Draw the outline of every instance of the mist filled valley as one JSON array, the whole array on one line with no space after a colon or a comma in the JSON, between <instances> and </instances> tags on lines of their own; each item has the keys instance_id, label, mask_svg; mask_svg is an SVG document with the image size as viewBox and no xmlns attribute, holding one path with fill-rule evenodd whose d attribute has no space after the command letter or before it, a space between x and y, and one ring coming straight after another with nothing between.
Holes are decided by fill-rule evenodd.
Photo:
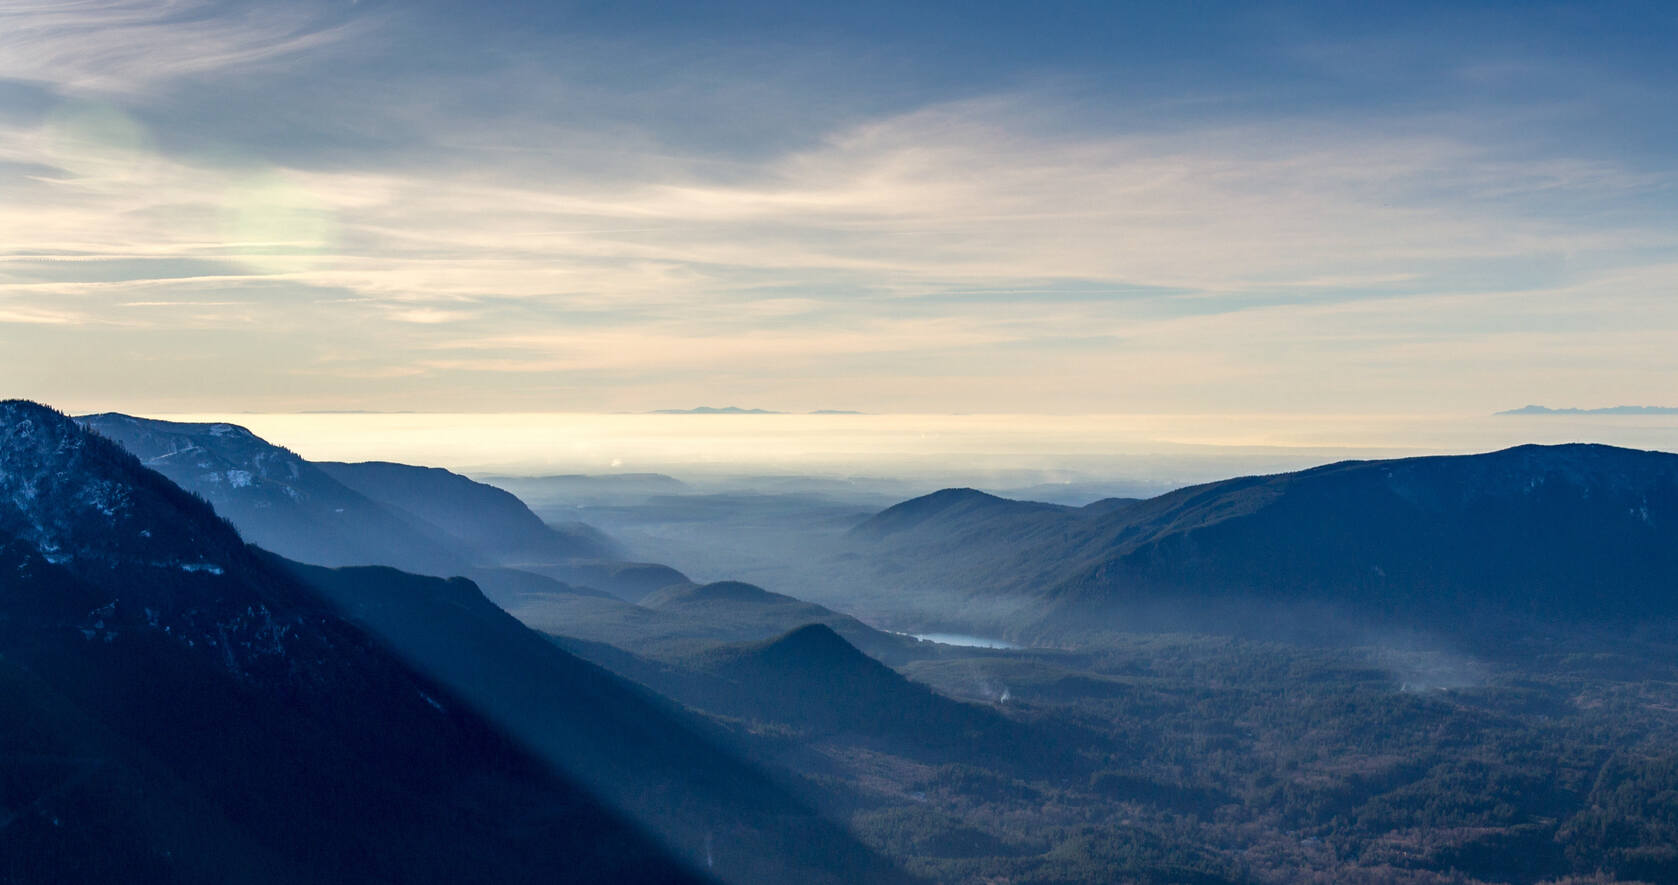
<instances>
[{"instance_id":1,"label":"mist filled valley","mask_svg":"<svg viewBox=\"0 0 1678 885\"><path fill-rule=\"evenodd\" d=\"M630 474L470 477L421 464L310 461L233 423L184 423L108 414L71 418L14 401L3 409L6 556L6 824L0 834L22 882L64 867L134 881L197 881L286 859L278 879L453 881L466 857L491 881L537 875L658 880L689 874L726 881L1149 882L1439 882L1668 881L1678 875L1678 619L1678 455L1601 446L1529 446L1475 455L1358 462L1078 503L1079 489L1060 485L1057 503L954 487L902 499L912 479ZM376 805L383 789L411 807L388 825L345 829L322 811L347 790ZM265 786L245 770L266 755L322 771L321 779ZM183 754L227 727L260 729L208 765ZM443 857L415 849L430 826L457 841ZM160 813L227 836L135 825ZM300 857L292 845L330 830L324 849ZM514 796L485 778L512 776L524 784Z\"/></svg>"}]
</instances>

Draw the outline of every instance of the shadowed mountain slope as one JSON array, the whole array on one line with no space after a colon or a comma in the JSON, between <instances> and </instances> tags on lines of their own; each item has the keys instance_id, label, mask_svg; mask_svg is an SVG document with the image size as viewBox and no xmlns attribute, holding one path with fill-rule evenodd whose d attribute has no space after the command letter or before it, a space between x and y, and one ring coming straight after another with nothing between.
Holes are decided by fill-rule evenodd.
<instances>
[{"instance_id":1,"label":"shadowed mountain slope","mask_svg":"<svg viewBox=\"0 0 1678 885\"><path fill-rule=\"evenodd\" d=\"M491 603L469 581L414 576L383 567L327 569L288 562L273 560L339 605L345 615L385 640L410 663L475 704L487 717L557 768L665 839L674 850L725 880L737 882L796 881L810 882L897 881L900 873L802 804L787 788L733 754L727 735L667 700L568 653Z\"/></svg>"},{"instance_id":2,"label":"shadowed mountain slope","mask_svg":"<svg viewBox=\"0 0 1678 885\"><path fill-rule=\"evenodd\" d=\"M507 606L532 594L568 594L581 585L637 597L652 589L686 579L665 566L615 561L616 545L596 530L579 524L557 528L545 524L511 494L444 470L378 462L357 464L313 463L236 425L169 422L102 413L77 419L86 427L115 441L182 487L204 497L254 543L292 559L326 566L386 565L425 575L469 575Z\"/></svg>"},{"instance_id":3,"label":"shadowed mountain slope","mask_svg":"<svg viewBox=\"0 0 1678 885\"><path fill-rule=\"evenodd\" d=\"M440 468L421 467L387 462L317 462L317 468L351 489L422 519L498 564L515 566L523 562L550 563L573 559L620 559L622 554L616 544L599 531L581 523L573 523L560 530L543 522L513 494Z\"/></svg>"},{"instance_id":4,"label":"shadowed mountain slope","mask_svg":"<svg viewBox=\"0 0 1678 885\"><path fill-rule=\"evenodd\" d=\"M1296 473L1235 479L1183 489L1146 501L1059 511L997 505L932 508L924 498L910 512L933 511L905 526L883 514L854 533L855 541L885 562L881 575L910 591L950 590L970 596L1034 600L1038 628L1054 634L1091 628L1233 627L1256 611L1316 611L1354 623L1449 631L1533 620L1608 623L1678 615L1678 455L1593 445L1522 446L1492 454L1341 463Z\"/></svg>"},{"instance_id":5,"label":"shadowed mountain slope","mask_svg":"<svg viewBox=\"0 0 1678 885\"><path fill-rule=\"evenodd\" d=\"M563 879L657 881L694 879L666 852L588 794L512 743L448 689L400 662L386 647L244 542L207 504L141 466L133 456L45 407L11 400L0 404L0 616L0 786L0 851L15 881L117 881L518 882Z\"/></svg>"},{"instance_id":6,"label":"shadowed mountain slope","mask_svg":"<svg viewBox=\"0 0 1678 885\"><path fill-rule=\"evenodd\" d=\"M857 649L826 624L808 624L768 640L715 646L686 656L651 661L609 646L565 638L555 639L563 646L700 710L798 733L801 740L862 745L880 751L933 763L971 762L1013 771L1078 771L1073 745L1089 735L1038 728L1003 715L994 707L954 700L907 678Z\"/></svg>"},{"instance_id":7,"label":"shadowed mountain slope","mask_svg":"<svg viewBox=\"0 0 1678 885\"><path fill-rule=\"evenodd\" d=\"M438 528L344 486L313 464L285 448L271 444L242 427L224 423L198 424L149 420L116 414L99 414L77 419L83 426L114 441L178 485L204 498L255 543L284 554L327 565L387 563L426 573L454 573L477 564Z\"/></svg>"}]
</instances>

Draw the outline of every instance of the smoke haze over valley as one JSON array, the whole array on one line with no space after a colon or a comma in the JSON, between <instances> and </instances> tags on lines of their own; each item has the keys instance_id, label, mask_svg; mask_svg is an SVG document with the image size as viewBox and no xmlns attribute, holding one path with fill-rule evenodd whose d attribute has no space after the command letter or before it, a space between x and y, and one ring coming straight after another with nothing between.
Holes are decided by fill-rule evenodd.
<instances>
[{"instance_id":1,"label":"smoke haze over valley","mask_svg":"<svg viewBox=\"0 0 1678 885\"><path fill-rule=\"evenodd\" d=\"M960 487L894 501L910 478L623 474L495 477L508 492L435 467L307 460L230 422L192 424L104 414L78 420L137 454L133 479L89 478L94 498L29 479L36 458L112 445L48 410L14 402L8 405L13 544L25 558L18 573L97 565L100 523L135 511L129 482L168 485L149 465L211 502L241 531L293 559L248 547L248 564L186 553L184 570L294 582L440 687L420 699L439 706L445 690L689 864L730 881L1024 878L1291 881L1299 872L1421 880L1469 865L1473 881L1532 882L1567 871L1603 871L1628 881L1665 877L1665 855L1623 851L1663 840L1661 747L1678 726L1666 701L1675 631L1670 528L1678 523L1678 456L1602 446L1526 446L1491 454L1362 462L1076 504L1011 499ZM81 642L120 636L131 610L114 602L62 625ZM120 817L131 811L76 795L35 797L35 807ZM101 864L160 850L156 835L79 852ZM1270 777L1279 757L1320 786L1276 795ZM1636 836L1604 839L1589 830L1606 813L1634 823ZM1496 809L1479 806L1488 765L1500 781ZM1420 726L1468 735L1456 749L1439 746ZM1049 797L1088 816L1079 825L1041 804ZM1539 853L1513 867L1502 852L1511 843ZM284 837L260 836L249 851L284 850ZM1330 838L1361 853L1324 855L1315 847ZM1371 733L1369 722L1397 716L1409 726ZM1519 761L1504 754L1533 739L1543 748ZM1556 773L1569 753L1600 761ZM78 520L91 518L92 534L57 535ZM36 854L27 829L6 843ZM75 456L48 476L80 476ZM1216 762L1199 743L1216 728ZM145 606L150 629L175 630ZM189 869L165 864L163 882Z\"/></svg>"}]
</instances>

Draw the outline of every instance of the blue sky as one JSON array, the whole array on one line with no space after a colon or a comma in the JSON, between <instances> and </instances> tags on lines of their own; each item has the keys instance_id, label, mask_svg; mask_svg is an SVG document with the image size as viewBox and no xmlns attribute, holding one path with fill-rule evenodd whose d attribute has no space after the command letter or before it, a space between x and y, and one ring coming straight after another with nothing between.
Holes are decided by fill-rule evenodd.
<instances>
[{"instance_id":1,"label":"blue sky","mask_svg":"<svg viewBox=\"0 0 1678 885\"><path fill-rule=\"evenodd\" d=\"M79 408L186 411L319 409L613 411L728 402L786 410L1136 412L1482 412L1523 404L1669 403L1678 357L1678 151L1676 9L1669 4L1275 4L269 3L0 1L0 372L15 393Z\"/></svg>"}]
</instances>

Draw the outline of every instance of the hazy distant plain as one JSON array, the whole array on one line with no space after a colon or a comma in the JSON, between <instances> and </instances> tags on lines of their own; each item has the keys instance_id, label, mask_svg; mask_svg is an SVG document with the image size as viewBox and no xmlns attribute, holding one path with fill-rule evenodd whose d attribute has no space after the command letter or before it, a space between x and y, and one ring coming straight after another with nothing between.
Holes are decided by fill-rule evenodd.
<instances>
[{"instance_id":1,"label":"hazy distant plain","mask_svg":"<svg viewBox=\"0 0 1678 885\"><path fill-rule=\"evenodd\" d=\"M235 422L312 460L384 460L443 467L471 474L539 475L662 472L685 478L762 475L864 476L892 479L1015 483L1126 479L1153 485L1197 482L1241 473L1289 470L1335 460L1486 451L1526 443L1598 442L1637 448L1678 451L1678 416L1553 416L1238 414L1009 415L1005 414L759 415L334 413L156 414L174 420Z\"/></svg>"}]
</instances>

